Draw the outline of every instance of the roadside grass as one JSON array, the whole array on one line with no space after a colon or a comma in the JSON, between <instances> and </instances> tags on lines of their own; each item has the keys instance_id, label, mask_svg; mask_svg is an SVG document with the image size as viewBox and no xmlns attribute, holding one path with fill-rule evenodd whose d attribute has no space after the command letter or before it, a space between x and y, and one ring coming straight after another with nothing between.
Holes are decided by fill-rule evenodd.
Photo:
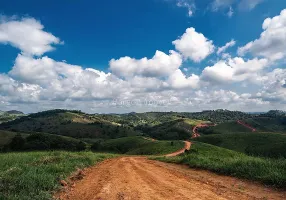
<instances>
[{"instance_id":1,"label":"roadside grass","mask_svg":"<svg viewBox=\"0 0 286 200\"><path fill-rule=\"evenodd\" d=\"M273 158L277 158L282 157L286 158L286 134L266 133L262 133L256 132L254 133L244 133L222 134L218 134L206 135L199 137L193 140L201 142L210 144L221 147L255 156L260 156Z\"/></svg>"},{"instance_id":2,"label":"roadside grass","mask_svg":"<svg viewBox=\"0 0 286 200\"><path fill-rule=\"evenodd\" d=\"M211 145L203 143L196 142L193 143L190 151L180 156L174 157L164 157L152 158L160 161L176 163L185 164L189 165L191 167L209 170L217 173L251 180L258 181L264 184L270 185L276 187L286 189L286 159L281 158L279 159L262 158L249 156L242 153Z\"/></svg>"},{"instance_id":3,"label":"roadside grass","mask_svg":"<svg viewBox=\"0 0 286 200\"><path fill-rule=\"evenodd\" d=\"M4 153L0 154L0 200L4 199L13 200L44 200L52 199L53 191L56 191L60 187L59 180L65 179L78 168L83 168L94 164L108 158L117 156L112 154L107 154L87 152L73 152L55 151L53 152L30 152L8 153Z\"/></svg>"},{"instance_id":4,"label":"roadside grass","mask_svg":"<svg viewBox=\"0 0 286 200\"><path fill-rule=\"evenodd\" d=\"M162 155L174 152L184 147L184 142L175 140L173 141L161 141L156 140L152 141L152 139L145 138L140 136L135 136L137 137L124 137L122 138L105 140L99 143L97 143L98 145L94 145L93 144L92 149L96 151L104 151L124 154L133 155Z\"/></svg>"}]
</instances>

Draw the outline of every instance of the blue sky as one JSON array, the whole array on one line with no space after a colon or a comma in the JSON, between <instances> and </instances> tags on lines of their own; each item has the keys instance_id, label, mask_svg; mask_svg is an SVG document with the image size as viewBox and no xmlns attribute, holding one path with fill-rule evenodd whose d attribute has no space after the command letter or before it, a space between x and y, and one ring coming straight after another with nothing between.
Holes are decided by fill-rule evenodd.
<instances>
[{"instance_id":1,"label":"blue sky","mask_svg":"<svg viewBox=\"0 0 286 200\"><path fill-rule=\"evenodd\" d=\"M284 107L284 91L282 85L279 90L270 90L278 82L283 82L284 78L279 76L279 80L266 80L273 76L275 69L284 70L284 54L280 52L273 52L271 43L281 40L279 49L283 49L285 41L284 37L277 38L259 38L263 31L262 26L265 19L280 16L280 12L286 7L286 2L281 0L144 0L70 1L66 0L58 1L53 0L40 3L32 0L24 1L11 0L1 3L0 40L0 72L2 81L0 87L1 102L0 109L5 110L13 108L30 112L57 107L62 108L69 108L74 107L89 112L118 112L160 110L175 110L182 111L187 109L191 111L215 108L237 109L246 111L250 109L257 111L268 109ZM141 101L145 100L164 101L175 100L162 106L153 107L148 105L132 106L116 105L110 108L110 101ZM82 69L75 73L85 73L86 69L95 69L100 80L95 81L96 77L90 79L90 84L80 82L94 75L84 75L82 79L75 81L78 77L70 76L63 68L75 69L75 65ZM28 36L34 28L55 38L37 38L32 43L36 45L53 46L54 50L43 50L39 53L34 51L32 44L28 44L33 38ZM174 50L177 57L167 61L161 57L158 62L150 61L157 50L168 56L173 55L169 50ZM217 53L218 49L232 40L236 42L221 53ZM255 40L259 40L256 44L245 49L239 54L238 49ZM211 93L215 93L208 97L215 100L203 104L196 99L205 98ZM233 72L233 63L248 63ZM194 32L186 35L186 41L181 38L188 28L194 28ZM45 65L43 58L51 59L55 66ZM44 28L37 28L35 23L26 22L22 19L32 19ZM223 73L230 69L218 64L224 62L231 68L228 75ZM150 59L147 64L138 61L145 57ZM56 67L62 61L66 62L67 67ZM257 51L261 47L267 48L270 52L263 52ZM201 41L197 36L201 33L207 41ZM21 24L30 25L31 29L25 30ZM135 60L119 60L126 56ZM110 90L109 94L103 94L102 90ZM104 85L95 85L104 79ZM237 107L237 98L243 103ZM15 35L20 28L24 33ZM274 99L268 98L274 94L278 96ZM221 96L231 96L224 101ZM175 40L179 40L178 45L173 44ZM25 48L22 41L28 41ZM68 80L70 84L69 88L65 85ZM5 35L1 40L1 30ZM274 85L264 85L272 81ZM191 46L198 43L197 49ZM245 68L254 68L247 72ZM131 66L129 70L123 66ZM13 91L8 88L13 85ZM281 21L285 20L281 14ZM20 22L15 25L11 22ZM79 87L88 84L85 88ZM109 63L114 59L113 65ZM284 26L279 32L284 31ZM72 90L63 95L67 90ZM199 51L200 57L196 57ZM249 76L255 74L255 78ZM35 64L36 59L40 62Z\"/></svg>"}]
</instances>

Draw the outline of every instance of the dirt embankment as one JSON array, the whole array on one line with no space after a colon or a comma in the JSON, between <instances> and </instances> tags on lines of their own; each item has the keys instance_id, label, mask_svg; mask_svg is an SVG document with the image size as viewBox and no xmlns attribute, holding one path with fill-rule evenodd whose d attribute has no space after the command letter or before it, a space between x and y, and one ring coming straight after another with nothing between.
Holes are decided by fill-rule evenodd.
<instances>
[{"instance_id":1,"label":"dirt embankment","mask_svg":"<svg viewBox=\"0 0 286 200\"><path fill-rule=\"evenodd\" d=\"M164 163L147 159L143 157L123 157L107 160L85 171L85 178L76 182L72 188L68 188L55 196L60 199L83 200L168 200L183 200L190 199L194 200L235 199L243 200L258 199L286 199L286 192L279 192L261 185L241 180L235 178L217 175L206 171L190 169L184 166Z\"/></svg>"}]
</instances>

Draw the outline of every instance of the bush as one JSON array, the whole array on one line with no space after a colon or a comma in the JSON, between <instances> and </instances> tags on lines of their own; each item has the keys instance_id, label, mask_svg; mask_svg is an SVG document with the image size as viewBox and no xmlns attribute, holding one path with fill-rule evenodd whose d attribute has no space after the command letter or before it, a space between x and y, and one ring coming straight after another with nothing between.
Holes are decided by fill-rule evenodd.
<instances>
[{"instance_id":1,"label":"bush","mask_svg":"<svg viewBox=\"0 0 286 200\"><path fill-rule=\"evenodd\" d=\"M25 139L20 135L22 134L17 134L12 140L10 144L9 145L10 149L16 151L23 150L25 143Z\"/></svg>"}]
</instances>

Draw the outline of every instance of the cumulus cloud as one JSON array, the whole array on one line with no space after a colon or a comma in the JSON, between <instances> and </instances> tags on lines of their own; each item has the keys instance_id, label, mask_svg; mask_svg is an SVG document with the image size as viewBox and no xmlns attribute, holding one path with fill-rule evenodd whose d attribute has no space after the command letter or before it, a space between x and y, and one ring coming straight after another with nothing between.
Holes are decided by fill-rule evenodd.
<instances>
[{"instance_id":1,"label":"cumulus cloud","mask_svg":"<svg viewBox=\"0 0 286 200\"><path fill-rule=\"evenodd\" d=\"M284 58L286 55L286 50L285 52L286 44L286 9L285 9L281 11L280 15L276 16L272 18L268 18L264 20L262 27L264 31L261 33L260 38L257 39L248 43L244 46L238 49L238 54L243 55L249 52L255 56L262 56L268 58L272 60L278 60Z\"/></svg>"},{"instance_id":2,"label":"cumulus cloud","mask_svg":"<svg viewBox=\"0 0 286 200\"><path fill-rule=\"evenodd\" d=\"M194 89L198 88L200 79L198 75L192 74L191 76L187 77L186 76L180 69L177 69L173 74L172 73L168 79L168 81L170 85L173 89L186 89L186 88L190 89L190 88Z\"/></svg>"},{"instance_id":3,"label":"cumulus cloud","mask_svg":"<svg viewBox=\"0 0 286 200\"><path fill-rule=\"evenodd\" d=\"M56 37L50 33L44 31L44 26L38 21L33 18L24 18L18 20L14 18L2 18L0 21L0 43L9 44L15 47L20 49L23 53L40 56L46 52L51 51L55 48L52 47L53 44L59 44L61 43L60 39Z\"/></svg>"},{"instance_id":4,"label":"cumulus cloud","mask_svg":"<svg viewBox=\"0 0 286 200\"><path fill-rule=\"evenodd\" d=\"M178 39L172 42L174 44L176 49L187 59L191 59L195 62L199 62L206 58L206 57L214 52L215 46L213 45L213 41L212 41L207 38L201 33L196 32L195 28L188 28L184 34Z\"/></svg>"},{"instance_id":5,"label":"cumulus cloud","mask_svg":"<svg viewBox=\"0 0 286 200\"><path fill-rule=\"evenodd\" d=\"M236 43L237 42L232 39L231 41L227 43L223 46L218 48L217 53L217 55L219 55L224 52L229 48L234 46Z\"/></svg>"},{"instance_id":6,"label":"cumulus cloud","mask_svg":"<svg viewBox=\"0 0 286 200\"><path fill-rule=\"evenodd\" d=\"M255 74L255 73L259 72L268 66L268 60L266 59L257 59L257 58L250 60L245 61L243 58L237 57L235 58L226 60L222 60L216 63L215 65L206 67L203 71L201 77L202 75L202 79L208 82L215 83L220 83L237 82L247 80L252 78Z\"/></svg>"},{"instance_id":7,"label":"cumulus cloud","mask_svg":"<svg viewBox=\"0 0 286 200\"><path fill-rule=\"evenodd\" d=\"M162 77L167 76L171 74L180 67L182 63L182 59L180 54L174 51L170 51L170 54L168 55L163 52L157 50L154 56L154 57L150 59L146 58L147 57L137 60L138 59L128 57L128 56L117 59L112 59L109 63L111 72L120 77L130 78L136 75L148 77Z\"/></svg>"}]
</instances>

